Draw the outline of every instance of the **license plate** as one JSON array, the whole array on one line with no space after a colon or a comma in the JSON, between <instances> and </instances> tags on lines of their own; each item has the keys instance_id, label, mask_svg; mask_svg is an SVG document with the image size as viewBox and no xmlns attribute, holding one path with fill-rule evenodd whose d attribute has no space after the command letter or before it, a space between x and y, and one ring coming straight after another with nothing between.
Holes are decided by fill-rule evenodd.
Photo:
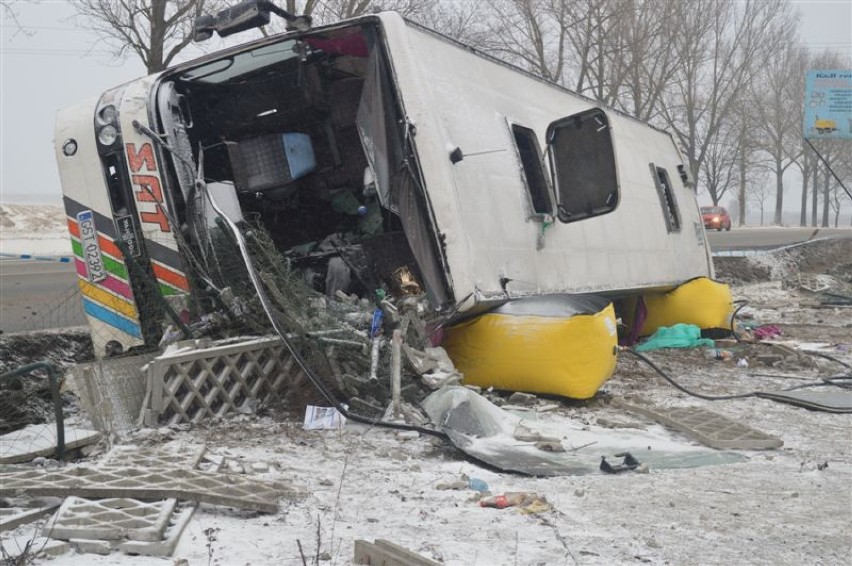
<instances>
[{"instance_id":1,"label":"license plate","mask_svg":"<svg viewBox=\"0 0 852 566\"><path fill-rule=\"evenodd\" d=\"M107 278L107 274L98 240L98 235L95 225L93 213L90 209L77 214L77 220L80 232L81 243L87 269L88 281L95 282L101 281Z\"/></svg>"}]
</instances>

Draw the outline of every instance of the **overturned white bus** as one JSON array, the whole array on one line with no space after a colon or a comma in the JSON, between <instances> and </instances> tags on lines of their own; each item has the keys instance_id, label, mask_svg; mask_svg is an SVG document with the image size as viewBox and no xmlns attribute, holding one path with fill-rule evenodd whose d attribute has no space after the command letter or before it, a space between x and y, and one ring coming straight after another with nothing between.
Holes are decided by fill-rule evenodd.
<instances>
[{"instance_id":1,"label":"overturned white bus","mask_svg":"<svg viewBox=\"0 0 852 566\"><path fill-rule=\"evenodd\" d=\"M56 122L56 152L85 308L99 357L158 342L175 315L190 324L217 308L204 298L222 260L213 230L226 219L237 224L250 217L267 229L278 252L317 291L331 297L338 291L368 296L377 287L401 294L400 268L411 292L424 292L431 311L457 322L527 297L551 297L593 293L611 299L671 290L690 280L714 275L703 224L682 159L670 134L503 63L389 12L318 28L277 35L222 51L110 90L98 98L60 111ZM605 327L614 342L614 315L608 313ZM168 308L149 308L151 299L157 295ZM608 340L606 366L610 374L614 356ZM711 315L723 321L728 309ZM466 357L456 345L450 354Z\"/></svg>"}]
</instances>

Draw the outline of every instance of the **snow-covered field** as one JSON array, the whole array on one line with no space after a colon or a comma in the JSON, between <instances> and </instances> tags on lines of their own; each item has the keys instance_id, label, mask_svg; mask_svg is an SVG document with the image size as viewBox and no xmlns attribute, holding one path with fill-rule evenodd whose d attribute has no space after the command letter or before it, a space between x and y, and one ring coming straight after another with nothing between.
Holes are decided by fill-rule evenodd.
<instances>
[{"instance_id":1,"label":"snow-covered field","mask_svg":"<svg viewBox=\"0 0 852 566\"><path fill-rule=\"evenodd\" d=\"M613 406L612 398L640 399L659 406L693 406L707 408L784 440L782 449L740 452L746 459L738 463L686 469L650 469L648 473L533 478L482 468L445 442L428 437L408 438L391 431L348 423L342 431L303 431L303 407L277 407L261 416L241 415L213 423L140 430L115 442L122 444L170 446L184 451L205 444L211 456L241 463L244 470L260 479L292 481L310 492L304 501L282 501L276 514L260 514L204 504L194 516L171 559L68 553L34 563L55 565L180 564L257 565L351 564L355 539L386 539L447 565L703 564L848 565L852 554L852 415L816 412L757 398L707 402L679 392L636 359L623 355L604 391L588 404L540 400L539 409L557 403L558 409L524 413L532 429L540 424L559 430L564 446L602 457L588 438L597 434L603 445L608 435L648 432L679 445L699 446L683 436ZM766 367L756 360L765 345L739 349L737 358L748 360L749 367L738 367L735 361L707 360L700 350L650 352L649 356L686 387L710 395L784 388L847 371L838 364L822 359ZM791 343L822 343L824 351L852 365L852 316L849 309L814 308L812 296L772 281L734 287L735 297L751 301L742 313L757 323L777 324ZM552 508L535 513L479 507L472 490L442 490L435 486L458 481L463 474L486 481L493 493L528 491L543 495ZM2 241L19 229L48 234L64 231L63 214L45 214L38 225L21 226L15 219L31 216L4 205ZM2 534L4 548L14 554L13 535L24 541L37 533L31 524ZM105 444L82 464L96 463L108 448ZM637 444L630 451L641 460L649 447ZM46 254L45 248L20 252Z\"/></svg>"},{"instance_id":2,"label":"snow-covered field","mask_svg":"<svg viewBox=\"0 0 852 566\"><path fill-rule=\"evenodd\" d=\"M64 210L61 206L47 204L2 204L0 208L0 254L19 255L26 254L53 257L70 256L72 252Z\"/></svg>"},{"instance_id":3,"label":"snow-covered field","mask_svg":"<svg viewBox=\"0 0 852 566\"><path fill-rule=\"evenodd\" d=\"M141 445L162 444L186 448L206 443L210 454L239 462L250 472L255 461L271 466L258 478L288 480L304 486L311 494L303 501L281 503L278 513L269 515L204 505L194 517L173 555L194 564L302 564L299 541L309 563L319 553L321 564L351 564L354 539L385 538L447 565L560 564L848 564L852 545L852 415L821 413L754 398L726 401L702 401L675 390L638 361L622 355L616 374L596 400L585 404L561 404L558 410L525 415L533 428L539 423L561 429L565 446L581 446L576 438L646 430L662 435L662 427L612 407L611 397L640 398L661 406L701 406L783 439L785 445L778 450L740 452L748 458L740 463L679 470L650 470L648 474L593 475L535 479L477 467L448 445L430 438L403 439L391 431L349 424L341 431L301 431L301 408L282 409L263 417L243 415L202 426L142 430L121 441ZM763 367L754 358L762 346L742 350L751 367L705 359L700 350L657 352L649 354L687 388L719 394L784 387L813 380L815 375L836 375L843 367L820 359L817 366ZM803 297L772 282L739 287L736 294L753 302L745 311L759 321L780 323L788 340L827 343L826 350L850 364L852 335L848 311L799 307ZM471 490L438 490L436 485L456 481L464 474L486 481L493 492L531 491L545 496L553 509L533 514L478 506ZM50 564L165 564L162 559L124 556L115 552L107 556L66 554L51 560ZM636 446L632 451L640 460L647 446ZM668 432L675 441L690 444L683 436ZM18 529L20 536L32 534L33 526ZM596 452L593 444L578 450ZM772 374L802 377L765 377Z\"/></svg>"}]
</instances>

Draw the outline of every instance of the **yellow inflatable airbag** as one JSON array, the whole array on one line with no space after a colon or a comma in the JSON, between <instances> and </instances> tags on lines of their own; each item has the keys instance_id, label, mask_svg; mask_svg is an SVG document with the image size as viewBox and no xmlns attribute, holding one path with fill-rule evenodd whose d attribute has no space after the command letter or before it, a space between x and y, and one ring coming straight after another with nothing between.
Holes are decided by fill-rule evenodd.
<instances>
[{"instance_id":1,"label":"yellow inflatable airbag","mask_svg":"<svg viewBox=\"0 0 852 566\"><path fill-rule=\"evenodd\" d=\"M670 292L649 294L644 295L647 317L640 331L641 336L651 335L661 326L669 327L679 323L695 325L702 329L723 328L730 328L734 309L732 295L728 285L703 277L686 282Z\"/></svg>"},{"instance_id":2,"label":"yellow inflatable airbag","mask_svg":"<svg viewBox=\"0 0 852 566\"><path fill-rule=\"evenodd\" d=\"M616 360L617 333L613 306L610 302L599 312L564 317L489 313L449 328L447 337L443 345L457 367L464 375L464 383L504 390L551 394L578 399L591 398L614 371Z\"/></svg>"}]
</instances>

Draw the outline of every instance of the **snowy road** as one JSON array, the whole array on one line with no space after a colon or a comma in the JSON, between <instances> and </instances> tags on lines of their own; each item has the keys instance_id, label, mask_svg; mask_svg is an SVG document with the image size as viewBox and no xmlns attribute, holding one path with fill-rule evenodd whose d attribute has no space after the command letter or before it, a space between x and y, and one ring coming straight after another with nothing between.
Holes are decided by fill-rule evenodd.
<instances>
[{"instance_id":1,"label":"snowy road","mask_svg":"<svg viewBox=\"0 0 852 566\"><path fill-rule=\"evenodd\" d=\"M0 330L7 332L61 328L85 324L77 288L73 264L0 258ZM827 237L852 238L852 229L848 228L766 228L733 229L729 232L706 232L713 251L757 249L768 249L803 242L811 239ZM51 254L50 250L40 249L38 240L31 240L36 249L25 249L26 253L37 254Z\"/></svg>"},{"instance_id":2,"label":"snowy road","mask_svg":"<svg viewBox=\"0 0 852 566\"><path fill-rule=\"evenodd\" d=\"M84 325L86 321L83 315L73 263L66 263L2 259L0 263L0 330L7 332L50 329Z\"/></svg>"}]
</instances>

